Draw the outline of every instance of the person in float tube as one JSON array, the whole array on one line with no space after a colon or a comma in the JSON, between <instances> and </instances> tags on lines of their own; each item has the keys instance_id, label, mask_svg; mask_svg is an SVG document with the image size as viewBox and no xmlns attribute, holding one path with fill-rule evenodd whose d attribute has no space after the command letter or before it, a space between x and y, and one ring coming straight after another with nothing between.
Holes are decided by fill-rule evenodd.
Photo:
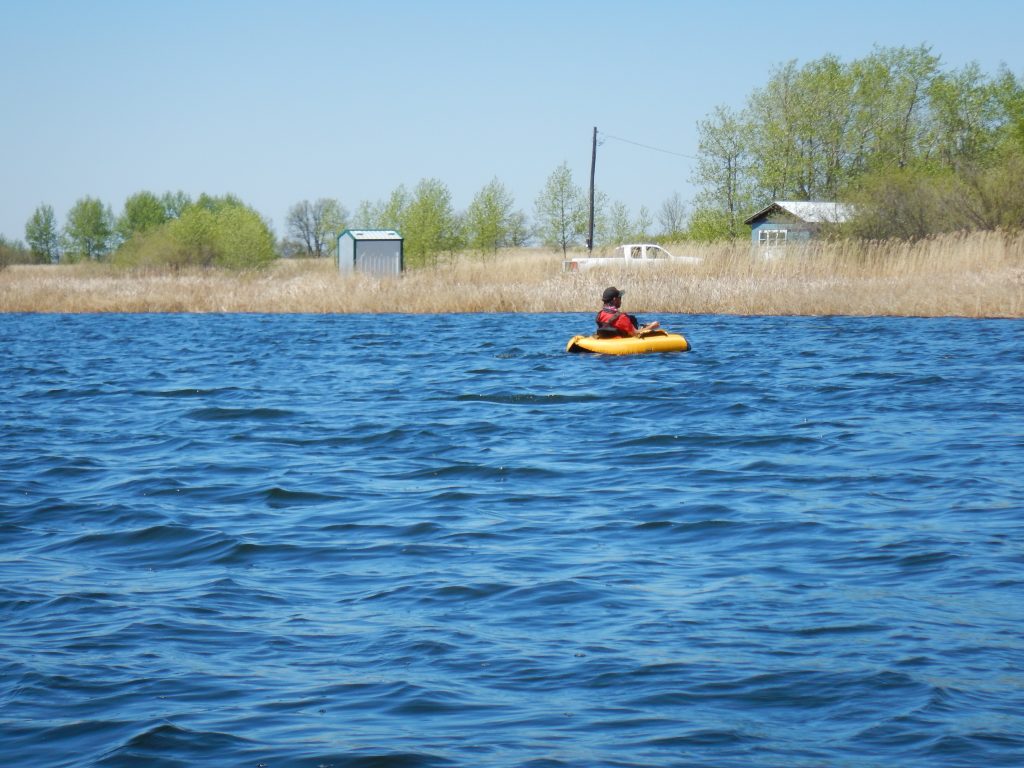
<instances>
[{"instance_id":1,"label":"person in float tube","mask_svg":"<svg viewBox=\"0 0 1024 768\"><path fill-rule=\"evenodd\" d=\"M602 294L603 307L596 316L597 330L596 335L600 337L636 337L659 328L660 324L656 321L640 326L636 317L625 313L621 311L621 302L624 292L614 287L607 287Z\"/></svg>"}]
</instances>

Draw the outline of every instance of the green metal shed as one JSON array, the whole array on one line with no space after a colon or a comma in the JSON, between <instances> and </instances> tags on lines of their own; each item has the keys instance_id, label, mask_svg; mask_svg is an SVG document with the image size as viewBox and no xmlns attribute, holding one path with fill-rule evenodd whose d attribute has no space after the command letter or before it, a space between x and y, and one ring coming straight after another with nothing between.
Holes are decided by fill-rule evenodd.
<instances>
[{"instance_id":1,"label":"green metal shed","mask_svg":"<svg viewBox=\"0 0 1024 768\"><path fill-rule=\"evenodd\" d=\"M404 266L404 240L400 234L393 230L355 230L347 229L338 236L338 268L341 273L363 272L379 275L396 275L402 273Z\"/></svg>"}]
</instances>

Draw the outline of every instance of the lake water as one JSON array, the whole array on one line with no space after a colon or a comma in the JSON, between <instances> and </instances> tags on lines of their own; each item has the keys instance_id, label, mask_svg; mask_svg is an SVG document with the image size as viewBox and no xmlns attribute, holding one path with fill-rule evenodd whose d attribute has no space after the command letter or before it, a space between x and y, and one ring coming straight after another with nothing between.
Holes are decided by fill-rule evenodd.
<instances>
[{"instance_id":1,"label":"lake water","mask_svg":"<svg viewBox=\"0 0 1024 768\"><path fill-rule=\"evenodd\" d=\"M615 358L563 353L568 336L591 329L591 314L402 316L142 315L0 315L0 751L4 766L532 766L1020 766L1024 759L1024 322L936 319L661 316L662 325L688 335L693 353Z\"/></svg>"}]
</instances>

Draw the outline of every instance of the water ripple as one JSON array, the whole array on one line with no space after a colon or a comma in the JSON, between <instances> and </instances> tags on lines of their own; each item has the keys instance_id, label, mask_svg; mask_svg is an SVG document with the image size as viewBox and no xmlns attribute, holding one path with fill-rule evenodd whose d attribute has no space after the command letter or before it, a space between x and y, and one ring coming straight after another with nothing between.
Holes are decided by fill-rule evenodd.
<instances>
[{"instance_id":1,"label":"water ripple","mask_svg":"<svg viewBox=\"0 0 1024 768\"><path fill-rule=\"evenodd\" d=\"M1024 655L1018 606L1024 578L1024 368L1020 322L868 318L663 317L661 322L694 338L691 354L613 358L564 355L564 340L593 320L590 315L483 315L428 318L405 316L9 316L0 317L4 387L0 407L0 743L8 766L665 766L1016 766L1024 764ZM947 337L952 355L931 342Z\"/></svg>"}]
</instances>

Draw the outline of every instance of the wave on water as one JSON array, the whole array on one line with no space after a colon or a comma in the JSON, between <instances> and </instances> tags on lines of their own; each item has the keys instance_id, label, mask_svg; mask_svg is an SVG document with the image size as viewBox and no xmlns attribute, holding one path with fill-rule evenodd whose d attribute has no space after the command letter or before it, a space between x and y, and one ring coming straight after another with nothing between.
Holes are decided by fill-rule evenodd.
<instances>
[{"instance_id":1,"label":"wave on water","mask_svg":"<svg viewBox=\"0 0 1024 768\"><path fill-rule=\"evenodd\" d=\"M1020 322L954 319L661 317L695 341L693 353L618 357L564 355L564 341L593 319L588 315L439 315L424 336L422 317L210 315L1 316L3 395L0 410L0 742L6 766L624 766L1018 766L1024 764L1024 656L1018 605L1024 577L1024 364ZM949 337L955 354L933 342Z\"/></svg>"}]
</instances>

